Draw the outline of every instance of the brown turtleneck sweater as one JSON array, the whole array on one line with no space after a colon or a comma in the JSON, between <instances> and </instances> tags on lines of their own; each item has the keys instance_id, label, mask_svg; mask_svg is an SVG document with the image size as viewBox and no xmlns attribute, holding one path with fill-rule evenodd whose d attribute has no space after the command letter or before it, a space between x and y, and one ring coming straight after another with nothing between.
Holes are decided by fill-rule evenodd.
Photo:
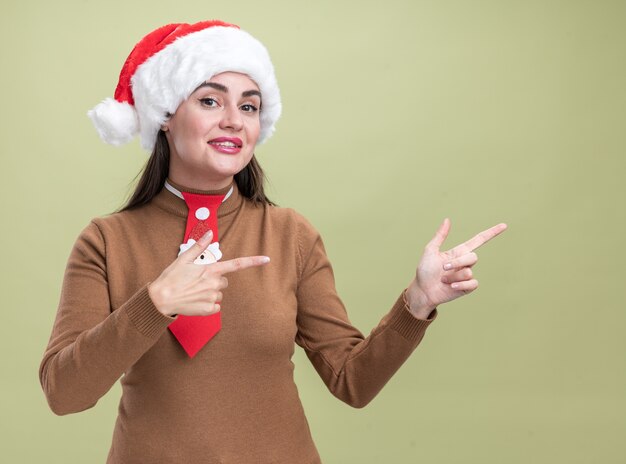
<instances>
[{"instance_id":1,"label":"brown turtleneck sweater","mask_svg":"<svg viewBox=\"0 0 626 464\"><path fill-rule=\"evenodd\" d=\"M234 192L218 209L218 227L223 260L250 255L268 255L272 263L228 275L229 287L223 291L221 331L191 360L167 328L174 319L160 314L150 299L146 287L176 258L186 225L187 209L185 202L164 188L147 206L95 219L80 233L68 261L55 323L40 369L40 379L51 409L59 415L77 412L93 407L120 377L123 390L108 463L246 463L305 464L320 463L293 379L292 355L296 343L302 347L332 394L356 408L368 404L420 342L437 312L427 321L414 318L401 295L368 338L351 325L335 289L333 273L318 232L293 209L255 205L242 196L234 185ZM224 193L230 188L209 192L186 189L169 181L178 189L195 193Z\"/></svg>"}]
</instances>

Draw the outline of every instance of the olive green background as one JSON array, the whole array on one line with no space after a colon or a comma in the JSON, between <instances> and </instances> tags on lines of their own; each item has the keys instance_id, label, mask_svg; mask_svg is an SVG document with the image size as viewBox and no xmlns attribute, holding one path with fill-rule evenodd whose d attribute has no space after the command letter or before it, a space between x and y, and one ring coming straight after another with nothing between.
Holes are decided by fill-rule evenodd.
<instances>
[{"instance_id":1,"label":"olive green background","mask_svg":"<svg viewBox=\"0 0 626 464\"><path fill-rule=\"evenodd\" d=\"M499 221L510 225L504 234L480 249L476 274L482 286L473 294L443 306L420 347L369 406L353 410L330 395L299 348L296 357L296 379L316 444L325 463L626 463L626 317L624 313L626 100L626 1L355 1L92 1L55 2L3 0L0 13L1 92L0 133L2 201L0 435L3 462L103 463L109 447L120 391L117 385L92 410L59 418L48 409L36 373L53 324L65 263L76 236L92 217L109 213L123 203L134 177L147 158L137 141L120 148L104 145L84 113L113 92L121 65L134 44L145 34L164 23L219 18L239 24L268 46L275 65L285 108L275 136L255 152L269 176L269 195L281 205L298 209L321 231L335 269L337 285L354 324L368 334L410 280L422 250L445 216L451 218L453 228L446 244L451 247Z\"/></svg>"}]
</instances>

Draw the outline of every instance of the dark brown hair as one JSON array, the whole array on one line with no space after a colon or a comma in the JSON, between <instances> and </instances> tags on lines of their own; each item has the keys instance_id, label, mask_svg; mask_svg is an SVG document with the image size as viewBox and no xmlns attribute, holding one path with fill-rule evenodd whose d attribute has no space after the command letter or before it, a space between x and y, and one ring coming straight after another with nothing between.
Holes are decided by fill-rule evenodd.
<instances>
[{"instance_id":1,"label":"dark brown hair","mask_svg":"<svg viewBox=\"0 0 626 464\"><path fill-rule=\"evenodd\" d=\"M136 177L141 176L130 199L118 212L133 209L148 203L161 191L169 172L170 150L164 131L160 130L153 151L145 166ZM233 177L241 194L257 204L276 205L264 194L265 175L254 154L251 160L245 168Z\"/></svg>"}]
</instances>

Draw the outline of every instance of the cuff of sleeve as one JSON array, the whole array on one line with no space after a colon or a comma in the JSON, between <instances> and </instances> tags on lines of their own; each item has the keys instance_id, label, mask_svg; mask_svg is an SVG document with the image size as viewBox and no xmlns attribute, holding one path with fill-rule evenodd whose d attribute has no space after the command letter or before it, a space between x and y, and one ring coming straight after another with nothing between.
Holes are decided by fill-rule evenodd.
<instances>
[{"instance_id":1,"label":"cuff of sleeve","mask_svg":"<svg viewBox=\"0 0 626 464\"><path fill-rule=\"evenodd\" d=\"M437 318L437 310L435 309L430 313L429 318L425 320L416 318L410 311L405 296L405 292L402 293L392 308L391 312L390 327L408 340L413 341L420 340L428 326Z\"/></svg>"},{"instance_id":2,"label":"cuff of sleeve","mask_svg":"<svg viewBox=\"0 0 626 464\"><path fill-rule=\"evenodd\" d=\"M135 293L127 303L126 309L126 313L133 324L139 332L146 336L151 338L161 334L168 325L176 319L163 314L155 307L149 295L148 288L148 283L139 290Z\"/></svg>"}]
</instances>

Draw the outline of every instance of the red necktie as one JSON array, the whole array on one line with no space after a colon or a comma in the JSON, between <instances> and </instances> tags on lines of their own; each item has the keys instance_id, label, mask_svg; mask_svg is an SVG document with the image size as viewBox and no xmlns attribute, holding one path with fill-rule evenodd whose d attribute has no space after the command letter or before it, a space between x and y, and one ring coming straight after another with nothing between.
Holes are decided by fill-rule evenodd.
<instances>
[{"instance_id":1,"label":"red necktie","mask_svg":"<svg viewBox=\"0 0 626 464\"><path fill-rule=\"evenodd\" d=\"M226 195L206 195L181 192L188 207L188 214L186 228L183 243L181 247L181 253L191 246L209 230L213 231L213 243L194 262L198 264L213 263L221 258L221 252L219 252L217 210ZM207 316L191 316L179 315L176 320L169 325L170 330L190 357L194 357L197 353L221 328L221 319L220 312Z\"/></svg>"}]
</instances>

